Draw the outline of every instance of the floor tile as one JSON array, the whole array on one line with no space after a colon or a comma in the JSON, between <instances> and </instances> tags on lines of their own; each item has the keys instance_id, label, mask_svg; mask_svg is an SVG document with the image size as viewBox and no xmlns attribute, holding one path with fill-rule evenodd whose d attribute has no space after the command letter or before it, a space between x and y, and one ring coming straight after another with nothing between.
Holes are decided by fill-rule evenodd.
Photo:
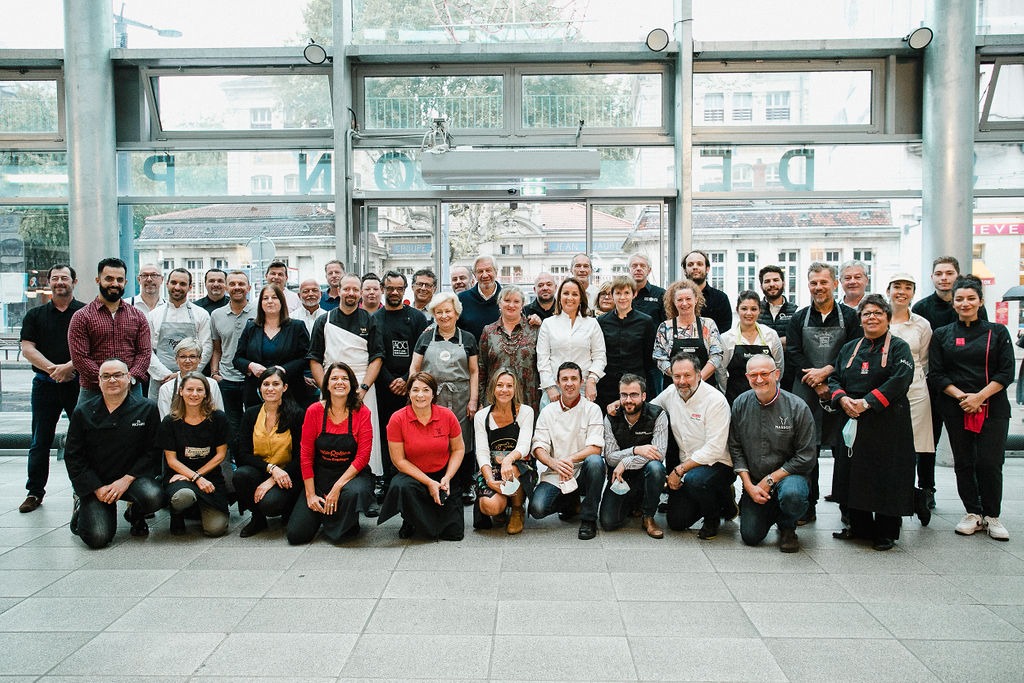
<instances>
[{"instance_id":1,"label":"floor tile","mask_svg":"<svg viewBox=\"0 0 1024 683\"><path fill-rule=\"evenodd\" d=\"M175 574L175 570L122 570L112 569L106 570L78 569L61 578L40 591L37 595L41 597L83 597L104 596L127 597L134 596L141 597L149 594Z\"/></svg>"},{"instance_id":2,"label":"floor tile","mask_svg":"<svg viewBox=\"0 0 1024 683\"><path fill-rule=\"evenodd\" d=\"M82 566L89 562L95 551L91 551L83 545L79 547L29 547L23 546L15 548L0 556L0 571L7 570L51 570L64 569L71 570Z\"/></svg>"},{"instance_id":3,"label":"floor tile","mask_svg":"<svg viewBox=\"0 0 1024 683\"><path fill-rule=\"evenodd\" d=\"M835 638L886 638L890 635L863 606L853 603L830 604L825 603L740 603L763 638L783 637L798 638L804 637Z\"/></svg>"},{"instance_id":4,"label":"floor tile","mask_svg":"<svg viewBox=\"0 0 1024 683\"><path fill-rule=\"evenodd\" d=\"M620 602L619 607L627 634L631 637L662 637L668 635L677 625L688 634L699 634L718 633L741 638L758 637L758 633L742 608L735 603L721 602Z\"/></svg>"},{"instance_id":5,"label":"floor tile","mask_svg":"<svg viewBox=\"0 0 1024 683\"><path fill-rule=\"evenodd\" d=\"M361 633L377 601L371 599L298 598L264 598L259 600L234 628L234 632L301 633L325 629L333 633Z\"/></svg>"},{"instance_id":6,"label":"floor tile","mask_svg":"<svg viewBox=\"0 0 1024 683\"><path fill-rule=\"evenodd\" d=\"M214 598L206 597L191 599L150 597L144 598L107 628L108 632L126 631L131 632L157 632L174 633L184 630L203 632L231 632L242 618L253 608L258 600L251 598Z\"/></svg>"},{"instance_id":7,"label":"floor tile","mask_svg":"<svg viewBox=\"0 0 1024 683\"><path fill-rule=\"evenodd\" d=\"M604 550L598 546L591 548L505 548L502 555L501 568L502 572L560 572L570 567L579 572L608 572Z\"/></svg>"},{"instance_id":8,"label":"floor tile","mask_svg":"<svg viewBox=\"0 0 1024 683\"><path fill-rule=\"evenodd\" d=\"M139 598L120 598L114 597L92 598L79 597L67 598L52 598L30 597L0 615L0 632L23 631L89 631L98 632L104 629L128 610L137 602Z\"/></svg>"},{"instance_id":9,"label":"floor tile","mask_svg":"<svg viewBox=\"0 0 1024 683\"><path fill-rule=\"evenodd\" d=\"M44 633L4 633L2 637L3 647L0 647L0 671L7 675L34 674L39 675L47 672L66 657L70 655L94 637L94 633L64 632L54 630Z\"/></svg>"},{"instance_id":10,"label":"floor tile","mask_svg":"<svg viewBox=\"0 0 1024 683\"><path fill-rule=\"evenodd\" d=\"M926 603L949 604L970 604L978 602L964 591L958 588L945 576L935 575L836 574L832 578L860 603Z\"/></svg>"},{"instance_id":11,"label":"floor tile","mask_svg":"<svg viewBox=\"0 0 1024 683\"><path fill-rule=\"evenodd\" d=\"M456 635L483 635L495 633L495 618L498 603L489 600L436 598L428 599L406 598L402 599L382 598L377 604L366 626L365 633L436 635L440 633Z\"/></svg>"},{"instance_id":12,"label":"floor tile","mask_svg":"<svg viewBox=\"0 0 1024 683\"><path fill-rule=\"evenodd\" d=\"M264 597L269 598L287 598L291 597L310 598L378 598L382 594L390 576L390 572L355 571L302 570L292 569L281 574L277 580L270 585Z\"/></svg>"},{"instance_id":13,"label":"floor tile","mask_svg":"<svg viewBox=\"0 0 1024 683\"><path fill-rule=\"evenodd\" d=\"M498 603L497 624L495 628L496 640L501 641L501 636L534 633L550 633L573 634L581 636L624 636L625 632L617 601L612 600L604 601L556 600L525 600L503 600ZM529 597L529 591L524 597Z\"/></svg>"},{"instance_id":14,"label":"floor tile","mask_svg":"<svg viewBox=\"0 0 1024 683\"><path fill-rule=\"evenodd\" d=\"M400 548L371 548L367 547L351 548L340 548L325 544L315 544L305 547L292 564L289 569L303 570L383 571L393 571L404 551Z\"/></svg>"},{"instance_id":15,"label":"floor tile","mask_svg":"<svg viewBox=\"0 0 1024 683\"><path fill-rule=\"evenodd\" d=\"M1024 641L1024 633L982 605L903 604L867 604L866 609L897 639L926 639L959 641ZM1024 646L1018 646L1023 654Z\"/></svg>"},{"instance_id":16,"label":"floor tile","mask_svg":"<svg viewBox=\"0 0 1024 683\"><path fill-rule=\"evenodd\" d=\"M205 675L224 675L260 677L287 677L293 680L304 680L310 677L339 675L358 636L353 635L309 632L302 634L268 633L240 633L228 635L195 673Z\"/></svg>"},{"instance_id":17,"label":"floor tile","mask_svg":"<svg viewBox=\"0 0 1024 683\"><path fill-rule=\"evenodd\" d=\"M160 586L151 594L155 597L175 597L188 598L211 597L240 597L257 598L262 597L284 572L277 570L264 570L236 569L234 570L182 570L176 573Z\"/></svg>"},{"instance_id":18,"label":"floor tile","mask_svg":"<svg viewBox=\"0 0 1024 683\"><path fill-rule=\"evenodd\" d=\"M548 586L561 587L576 600L592 600L603 601L611 599L614 594L612 575L601 572L565 572L517 572L509 574L502 574L503 580L497 582L497 599L502 600L513 600L522 599L525 593Z\"/></svg>"},{"instance_id":19,"label":"floor tile","mask_svg":"<svg viewBox=\"0 0 1024 683\"><path fill-rule=\"evenodd\" d=\"M451 547L440 544L409 546L402 553L395 569L402 571L430 571L497 572L502 566L502 551L500 547L489 548L483 547Z\"/></svg>"},{"instance_id":20,"label":"floor tile","mask_svg":"<svg viewBox=\"0 0 1024 683\"><path fill-rule=\"evenodd\" d=\"M948 581L969 595L980 603L988 605L1024 605L1024 576L989 576L982 574L962 575L947 576Z\"/></svg>"},{"instance_id":21,"label":"floor tile","mask_svg":"<svg viewBox=\"0 0 1024 683\"><path fill-rule=\"evenodd\" d=\"M496 640L491 659L491 677L499 679L537 680L572 680L595 681L611 680L618 681L637 679L629 644L624 637L579 636L562 631L563 635L508 635Z\"/></svg>"},{"instance_id":22,"label":"floor tile","mask_svg":"<svg viewBox=\"0 0 1024 683\"><path fill-rule=\"evenodd\" d=\"M969 647L957 647L955 643L941 640L906 640L903 645L909 650L941 679L947 681L984 681L988 683L1018 683L1021 679L1021 664L1024 651L1019 644L972 642Z\"/></svg>"},{"instance_id":23,"label":"floor tile","mask_svg":"<svg viewBox=\"0 0 1024 683\"><path fill-rule=\"evenodd\" d=\"M70 570L3 570L0 574L0 596L17 597L26 597L32 595L70 573Z\"/></svg>"},{"instance_id":24,"label":"floor tile","mask_svg":"<svg viewBox=\"0 0 1024 683\"><path fill-rule=\"evenodd\" d=\"M604 551L606 565L609 572L634 572L640 569L647 572L657 573L700 572L713 572L715 568L703 550L697 547L669 547L664 545L652 548L608 549Z\"/></svg>"},{"instance_id":25,"label":"floor tile","mask_svg":"<svg viewBox=\"0 0 1024 683\"><path fill-rule=\"evenodd\" d=\"M659 576L641 573L615 573L610 575L615 589L615 596L620 601L631 601L652 602L660 600L669 601L692 601L699 602L722 601L732 601L733 599L721 576L715 573L703 573L687 574L685 580L672 582L657 580Z\"/></svg>"},{"instance_id":26,"label":"floor tile","mask_svg":"<svg viewBox=\"0 0 1024 683\"><path fill-rule=\"evenodd\" d=\"M342 677L395 679L400 680L427 678L446 680L471 679L478 680L488 677L488 662L491 649L491 636L365 634L359 637L341 673Z\"/></svg>"},{"instance_id":27,"label":"floor tile","mask_svg":"<svg viewBox=\"0 0 1024 683\"><path fill-rule=\"evenodd\" d=\"M487 600L496 598L498 584L496 574L489 572L472 572L404 571L394 571L382 597L389 598L456 598Z\"/></svg>"},{"instance_id":28,"label":"floor tile","mask_svg":"<svg viewBox=\"0 0 1024 683\"><path fill-rule=\"evenodd\" d=\"M740 573L758 571L776 573L796 573L805 574L824 571L811 557L804 553L780 553L775 545L762 545L757 547L706 548L704 552L716 570L723 573L736 572Z\"/></svg>"},{"instance_id":29,"label":"floor tile","mask_svg":"<svg viewBox=\"0 0 1024 683\"><path fill-rule=\"evenodd\" d=\"M822 573L801 574L791 573L724 573L720 576L738 602L824 602L831 603L856 601L834 576Z\"/></svg>"},{"instance_id":30,"label":"floor tile","mask_svg":"<svg viewBox=\"0 0 1024 683\"><path fill-rule=\"evenodd\" d=\"M184 569L191 570L235 570L241 568L253 568L257 567L261 570L285 570L290 568L303 551L301 548L282 547L268 548L213 547L207 549L188 564Z\"/></svg>"},{"instance_id":31,"label":"floor tile","mask_svg":"<svg viewBox=\"0 0 1024 683\"><path fill-rule=\"evenodd\" d=\"M909 683L939 681L934 674L897 640L883 639L769 638L765 643L789 681L815 683L822 681L845 681L869 683Z\"/></svg>"},{"instance_id":32,"label":"floor tile","mask_svg":"<svg viewBox=\"0 0 1024 683\"><path fill-rule=\"evenodd\" d=\"M786 681L785 677L762 641L756 638L738 638L709 634L706 638L644 637L631 637L629 641L640 680L695 681Z\"/></svg>"},{"instance_id":33,"label":"floor tile","mask_svg":"<svg viewBox=\"0 0 1024 683\"><path fill-rule=\"evenodd\" d=\"M898 547L886 552L875 551L870 546L851 541L837 542L837 546L809 549L805 551L824 571L835 574L935 574L934 570L925 565L910 552Z\"/></svg>"},{"instance_id":34,"label":"floor tile","mask_svg":"<svg viewBox=\"0 0 1024 683\"><path fill-rule=\"evenodd\" d=\"M223 640L224 634L216 633L180 632L170 639L166 633L139 633L131 636L131 647L125 647L125 633L110 632L100 634L60 663L51 673L60 675L124 677L137 676L187 676L197 669Z\"/></svg>"}]
</instances>

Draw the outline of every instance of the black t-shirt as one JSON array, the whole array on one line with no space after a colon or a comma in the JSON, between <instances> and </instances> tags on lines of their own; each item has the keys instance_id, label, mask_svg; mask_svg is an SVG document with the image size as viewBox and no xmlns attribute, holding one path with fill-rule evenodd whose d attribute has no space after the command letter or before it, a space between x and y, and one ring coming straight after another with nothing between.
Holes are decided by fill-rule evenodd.
<instances>
[{"instance_id":1,"label":"black t-shirt","mask_svg":"<svg viewBox=\"0 0 1024 683\"><path fill-rule=\"evenodd\" d=\"M195 301L195 305L199 306L211 314L216 310L228 304L229 302L229 297L225 295L216 301L211 300L209 296L205 296Z\"/></svg>"},{"instance_id":2,"label":"black t-shirt","mask_svg":"<svg viewBox=\"0 0 1024 683\"><path fill-rule=\"evenodd\" d=\"M390 311L384 308L372 314L376 321L384 352L383 363L378 379L390 384L393 379L400 377L404 379L411 363L414 345L429 323L421 312L410 306L403 306L400 310Z\"/></svg>"},{"instance_id":3,"label":"black t-shirt","mask_svg":"<svg viewBox=\"0 0 1024 683\"><path fill-rule=\"evenodd\" d=\"M524 307L522 315L524 318L528 318L532 315L537 315L542 321L554 315L555 311L554 301L549 309L544 309L541 305L539 301L535 299L534 301Z\"/></svg>"},{"instance_id":4,"label":"black t-shirt","mask_svg":"<svg viewBox=\"0 0 1024 683\"><path fill-rule=\"evenodd\" d=\"M169 415L162 420L157 437L157 442L162 450L175 452L179 461L194 470L203 466L215 456L218 447L228 442L229 429L227 419L223 411L216 410L207 419L197 425L191 425L182 420L177 420ZM221 468L217 467L203 476L216 485L223 480ZM168 476L175 474L169 471Z\"/></svg>"},{"instance_id":5,"label":"black t-shirt","mask_svg":"<svg viewBox=\"0 0 1024 683\"><path fill-rule=\"evenodd\" d=\"M68 329L73 313L85 306L83 302L73 299L64 311L60 311L53 305L52 301L29 310L24 317L20 339L34 343L38 351L55 364L63 364L71 360L68 344Z\"/></svg>"}]
</instances>

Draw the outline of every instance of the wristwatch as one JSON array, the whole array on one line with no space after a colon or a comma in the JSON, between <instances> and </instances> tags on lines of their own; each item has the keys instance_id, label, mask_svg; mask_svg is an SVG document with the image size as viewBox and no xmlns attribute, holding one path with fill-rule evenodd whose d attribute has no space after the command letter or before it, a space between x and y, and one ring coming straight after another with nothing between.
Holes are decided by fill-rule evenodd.
<instances>
[{"instance_id":1,"label":"wristwatch","mask_svg":"<svg viewBox=\"0 0 1024 683\"><path fill-rule=\"evenodd\" d=\"M768 475L766 478L766 482L768 485L770 490L776 483L772 476Z\"/></svg>"},{"instance_id":2,"label":"wristwatch","mask_svg":"<svg viewBox=\"0 0 1024 683\"><path fill-rule=\"evenodd\" d=\"M364 383L363 383L361 384L360 385L360 389L361 389L365 392L369 390L370 386Z\"/></svg>"}]
</instances>

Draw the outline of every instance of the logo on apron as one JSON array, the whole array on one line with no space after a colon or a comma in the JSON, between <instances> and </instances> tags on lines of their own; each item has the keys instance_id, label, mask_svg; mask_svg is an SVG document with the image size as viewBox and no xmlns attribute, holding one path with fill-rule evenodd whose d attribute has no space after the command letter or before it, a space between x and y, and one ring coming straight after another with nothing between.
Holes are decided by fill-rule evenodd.
<instances>
[{"instance_id":1,"label":"logo on apron","mask_svg":"<svg viewBox=\"0 0 1024 683\"><path fill-rule=\"evenodd\" d=\"M439 359L446 362L451 360L452 356L450 352L446 350L439 351Z\"/></svg>"},{"instance_id":2,"label":"logo on apron","mask_svg":"<svg viewBox=\"0 0 1024 683\"><path fill-rule=\"evenodd\" d=\"M818 331L816 335L819 347L822 348L828 348L833 345L837 337L837 333L829 331Z\"/></svg>"},{"instance_id":3,"label":"logo on apron","mask_svg":"<svg viewBox=\"0 0 1024 683\"><path fill-rule=\"evenodd\" d=\"M404 340L392 340L392 357L397 358L405 358L409 357L409 342Z\"/></svg>"}]
</instances>

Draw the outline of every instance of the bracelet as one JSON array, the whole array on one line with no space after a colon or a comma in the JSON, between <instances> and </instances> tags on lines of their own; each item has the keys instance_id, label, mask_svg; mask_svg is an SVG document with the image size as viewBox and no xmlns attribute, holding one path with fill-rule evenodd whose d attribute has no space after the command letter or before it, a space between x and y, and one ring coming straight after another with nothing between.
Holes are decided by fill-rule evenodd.
<instances>
[{"instance_id":1,"label":"bracelet","mask_svg":"<svg viewBox=\"0 0 1024 683\"><path fill-rule=\"evenodd\" d=\"M190 482L195 483L198 479L202 477L202 476L199 472L195 472L193 477L190 480Z\"/></svg>"}]
</instances>

